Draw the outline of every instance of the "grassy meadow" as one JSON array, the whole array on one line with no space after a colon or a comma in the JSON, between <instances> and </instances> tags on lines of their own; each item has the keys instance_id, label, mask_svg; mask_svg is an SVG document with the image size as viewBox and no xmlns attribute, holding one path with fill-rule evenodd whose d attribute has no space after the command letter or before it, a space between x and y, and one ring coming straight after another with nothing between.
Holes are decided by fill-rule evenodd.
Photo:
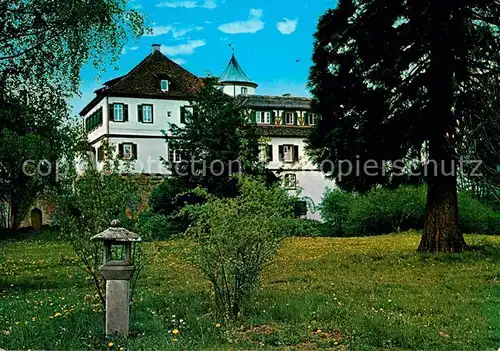
<instances>
[{"instance_id":1,"label":"grassy meadow","mask_svg":"<svg viewBox=\"0 0 500 351\"><path fill-rule=\"evenodd\" d=\"M127 340L108 340L103 337L103 314L92 284L68 246L47 233L28 235L14 239L0 241L0 349L123 350L377 350L497 350L500 346L500 237L475 235L465 236L471 250L459 255L430 255L415 253L420 237L419 233L411 233L362 238L290 238L285 241L276 260L264 272L260 295L242 321L232 325L216 319L212 313L210 286L197 269L189 264L192 243L182 240L143 244L148 259L135 291L131 314L131 337Z\"/></svg>"}]
</instances>

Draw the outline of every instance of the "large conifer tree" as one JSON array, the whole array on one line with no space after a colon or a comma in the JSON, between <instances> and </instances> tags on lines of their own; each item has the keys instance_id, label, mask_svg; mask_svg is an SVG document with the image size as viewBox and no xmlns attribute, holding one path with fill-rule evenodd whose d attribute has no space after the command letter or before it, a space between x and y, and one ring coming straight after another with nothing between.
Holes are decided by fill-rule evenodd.
<instances>
[{"instance_id":1,"label":"large conifer tree","mask_svg":"<svg viewBox=\"0 0 500 351\"><path fill-rule=\"evenodd\" d=\"M315 161L319 164L326 160L333 161L332 177L336 177L339 185L348 190L366 191L374 185L397 186L400 182L418 178L403 179L400 175L412 169L411 160L420 160L423 154L428 158L424 179L428 186L426 222L419 250L457 252L465 248L466 244L459 230L457 205L456 172L465 134L481 119L481 114L472 114L473 108L478 102L474 98L482 88L478 83L485 78L498 74L500 46L499 26L500 2L476 0L466 1L398 0L389 2L381 0L340 0L336 9L329 11L319 20L310 79L310 86L315 99L315 108L322 116L310 138L310 151ZM363 166L367 160L376 160L380 168L378 172ZM362 165L353 172L348 173L342 160L350 160L353 165ZM400 171L403 163L389 167L385 160L404 160L405 172Z\"/></svg>"}]
</instances>

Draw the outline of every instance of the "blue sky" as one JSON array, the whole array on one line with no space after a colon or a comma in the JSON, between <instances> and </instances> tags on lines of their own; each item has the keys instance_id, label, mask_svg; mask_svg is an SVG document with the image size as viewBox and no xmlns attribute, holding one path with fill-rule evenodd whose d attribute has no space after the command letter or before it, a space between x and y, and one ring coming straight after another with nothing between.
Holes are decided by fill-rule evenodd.
<instances>
[{"instance_id":1,"label":"blue sky","mask_svg":"<svg viewBox=\"0 0 500 351\"><path fill-rule=\"evenodd\" d=\"M117 64L105 68L105 72L100 72L90 65L85 67L82 72L81 96L71 101L75 114L93 98L93 91L101 87L103 82L126 73L150 53L152 44L161 44L163 53L180 64L189 71L199 76L220 75L230 59L233 47L240 64L248 75L259 84L257 94L281 95L285 93L290 93L297 96L309 96L305 86L312 61L313 36L319 16L336 5L336 0L257 0L253 1L231 0L131 0L129 6L146 15L153 30L152 34L144 36L137 41L128 42Z\"/></svg>"}]
</instances>

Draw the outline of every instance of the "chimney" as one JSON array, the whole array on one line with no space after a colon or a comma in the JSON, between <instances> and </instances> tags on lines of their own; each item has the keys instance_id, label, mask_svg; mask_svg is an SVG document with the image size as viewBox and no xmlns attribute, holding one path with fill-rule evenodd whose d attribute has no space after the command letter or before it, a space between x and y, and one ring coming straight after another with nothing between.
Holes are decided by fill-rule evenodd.
<instances>
[{"instance_id":1,"label":"chimney","mask_svg":"<svg viewBox=\"0 0 500 351\"><path fill-rule=\"evenodd\" d=\"M293 95L290 93L287 93L283 94L283 97L290 97Z\"/></svg>"},{"instance_id":2,"label":"chimney","mask_svg":"<svg viewBox=\"0 0 500 351\"><path fill-rule=\"evenodd\" d=\"M152 51L153 53L157 51L160 51L161 45L162 44L153 44L152 47Z\"/></svg>"}]
</instances>

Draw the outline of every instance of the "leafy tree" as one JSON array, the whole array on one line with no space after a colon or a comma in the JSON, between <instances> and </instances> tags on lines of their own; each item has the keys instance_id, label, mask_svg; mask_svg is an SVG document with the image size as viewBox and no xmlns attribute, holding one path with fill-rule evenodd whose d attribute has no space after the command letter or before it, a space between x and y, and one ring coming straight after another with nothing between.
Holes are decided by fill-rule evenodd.
<instances>
[{"instance_id":1,"label":"leafy tree","mask_svg":"<svg viewBox=\"0 0 500 351\"><path fill-rule=\"evenodd\" d=\"M465 132L484 116L472 117L469 112L479 89L477 82L480 78L498 74L500 46L498 27L500 8L499 2L469 1L438 2L434 1L396 1L392 2L340 0L336 9L329 11L319 20L309 85L315 98L315 108L322 116L310 138L311 155L318 164L328 159L333 162L332 176L344 175L339 181L339 186L349 190L366 191L378 183L387 186L401 184L401 175L423 167L428 185L425 228L418 250L433 252L440 251L457 252L467 247L458 227L457 194L457 171L460 147L463 143ZM358 160L361 167L347 175L347 162L336 168L341 160L350 160L354 166ZM367 160L374 160L379 168L377 172L364 166ZM413 166L409 160L420 160L424 155L431 161ZM400 161L388 165L384 160Z\"/></svg>"},{"instance_id":2,"label":"leafy tree","mask_svg":"<svg viewBox=\"0 0 500 351\"><path fill-rule=\"evenodd\" d=\"M129 36L138 37L144 33L144 20L140 14L127 8L127 0L82 0L55 2L51 0L14 0L0 2L0 145L4 151L0 157L0 202L9 204L5 215L9 227L16 228L31 204L55 178L56 161L63 159L70 150L74 134L68 126L71 122L69 107L65 101L78 91L81 67L90 60L96 68L102 66L105 58L116 60ZM42 171L35 170L39 164Z\"/></svg>"},{"instance_id":3,"label":"leafy tree","mask_svg":"<svg viewBox=\"0 0 500 351\"><path fill-rule=\"evenodd\" d=\"M80 160L78 167L72 162L65 165L57 187L53 188L48 197L55 205L54 223L60 227L60 237L70 244L81 261L89 278L95 286L103 307L105 310L105 282L98 269L102 262L102 244L90 241L90 238L108 228L112 220L119 219L122 226L133 231L138 231L138 223L137 219L142 210L140 188L132 177L122 177L123 167L117 157L107 157L104 161L102 173L95 169L86 148L87 143L86 136L82 136L75 151L74 156ZM105 144L105 155L112 155L114 149ZM140 268L140 262L136 262L137 271L133 274L138 274ZM125 169L131 165L125 164Z\"/></svg>"},{"instance_id":4,"label":"leafy tree","mask_svg":"<svg viewBox=\"0 0 500 351\"><path fill-rule=\"evenodd\" d=\"M236 188L236 181L230 176L243 172L250 174L265 174L265 166L258 163L259 143L259 136L255 127L250 122L243 109L235 99L223 93L210 84L206 84L200 91L197 99L194 103L192 112L186 112L186 122L183 126L171 125L171 132L167 137L169 147L175 150L182 150L182 157L183 161L177 164L170 163L170 167L173 171L173 176L179 179L189 188L193 188L199 185L207 189L211 193L234 196Z\"/></svg>"},{"instance_id":5,"label":"leafy tree","mask_svg":"<svg viewBox=\"0 0 500 351\"><path fill-rule=\"evenodd\" d=\"M168 159L163 161L172 172L172 176L154 191L150 200L150 205L154 211L170 217L172 221L177 223L176 227L182 232L186 229L190 221L179 212L185 204L193 204L205 202L205 198L190 192L197 187L203 187L211 194L223 197L236 197L239 193L236 180L233 175L242 173L257 176L268 184L274 183L277 179L273 174L265 169L265 165L258 162L258 158L260 137L243 109L237 100L223 93L213 86L214 80L205 80L205 85L200 91L191 111L185 111L183 125L171 124L169 133L165 132L170 151L175 149L177 160Z\"/></svg>"}]
</instances>

